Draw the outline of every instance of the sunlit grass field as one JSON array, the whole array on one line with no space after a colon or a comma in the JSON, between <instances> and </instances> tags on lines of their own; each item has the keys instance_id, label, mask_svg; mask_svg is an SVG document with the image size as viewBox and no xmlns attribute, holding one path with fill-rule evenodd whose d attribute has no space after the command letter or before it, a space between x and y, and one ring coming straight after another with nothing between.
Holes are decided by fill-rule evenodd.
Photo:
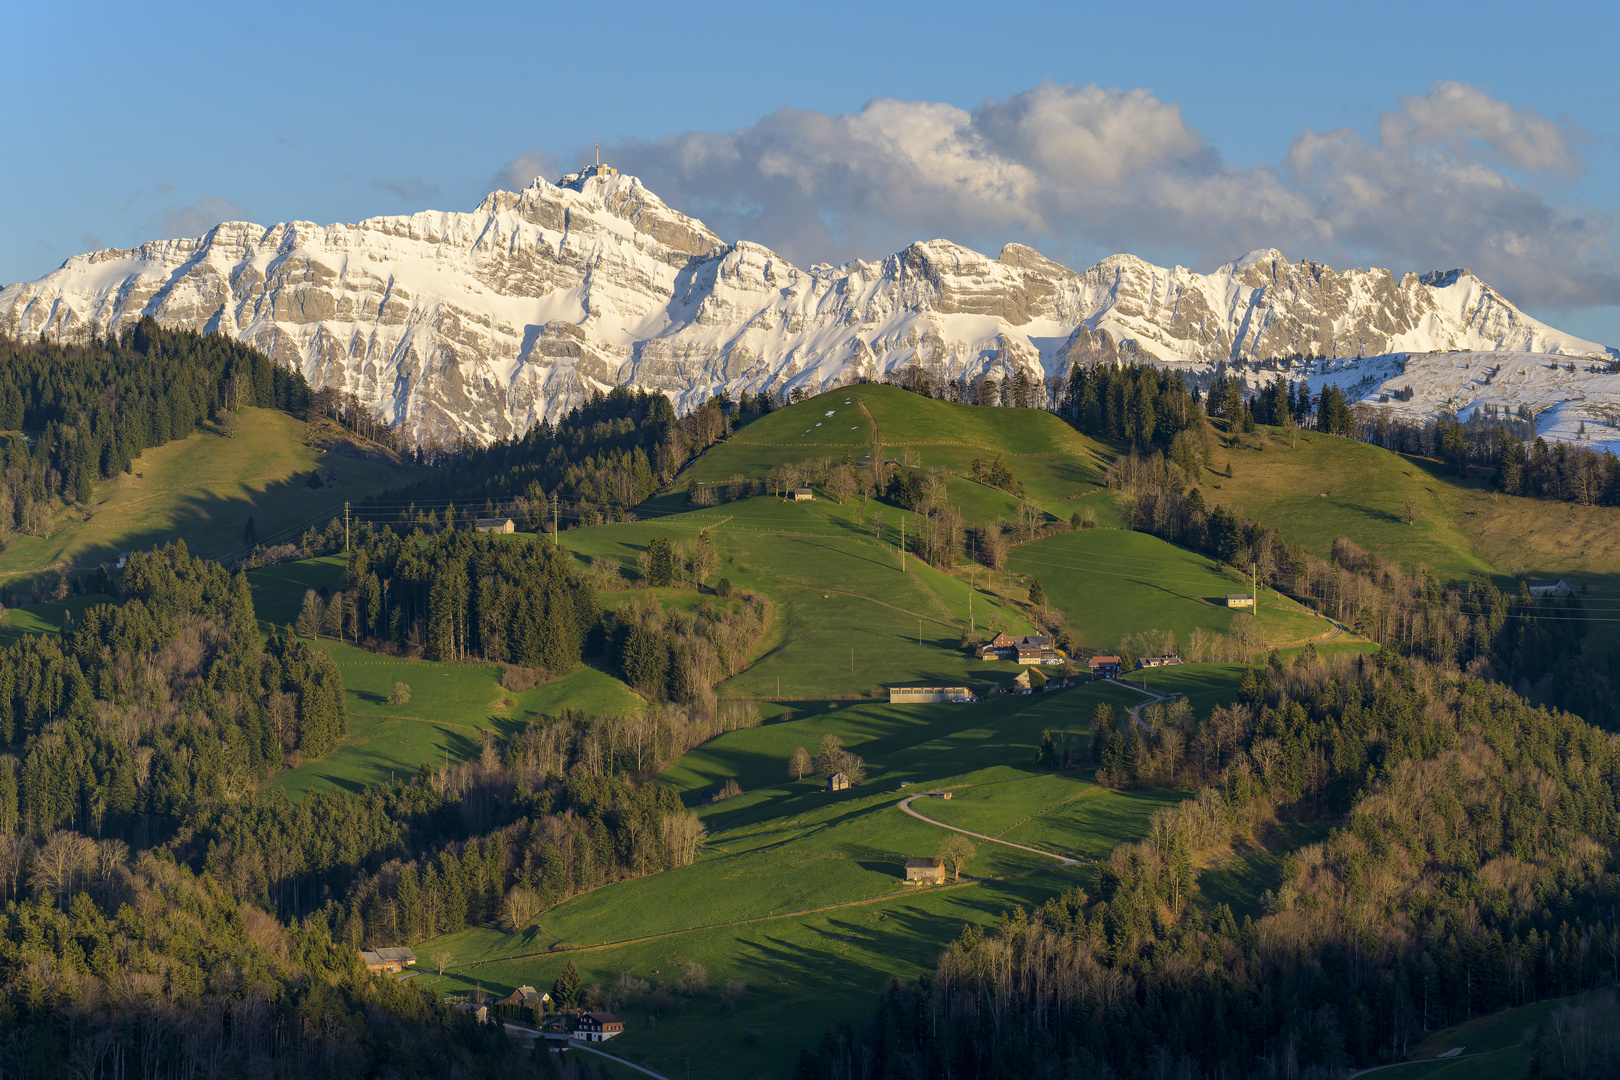
<instances>
[{"instance_id":1,"label":"sunlit grass field","mask_svg":"<svg viewBox=\"0 0 1620 1080\"><path fill-rule=\"evenodd\" d=\"M612 559L625 569L627 581L637 558L656 537L686 543L707 528L721 560L710 586L722 578L772 601L772 621L748 669L720 686L721 697L816 698L855 695L884 695L888 686L912 683L1005 684L1018 672L1015 665L979 662L957 645L969 621L968 578L944 574L909 555L902 561L898 546L902 519L914 531L915 516L886 506L881 535L874 525L874 503L862 510L854 500L840 506L830 502L790 503L764 495L715 508L637 522L571 530L562 534L562 544L578 556ZM1017 634L1033 631L1025 613L981 590L973 599L976 625L1000 625Z\"/></svg>"},{"instance_id":2,"label":"sunlit grass field","mask_svg":"<svg viewBox=\"0 0 1620 1080\"><path fill-rule=\"evenodd\" d=\"M1112 451L1079 433L1052 413L1030 409L987 409L932 400L895 387L878 384L863 384L832 391L757 419L732 438L707 452L683 473L680 481L723 482L735 475L761 479L777 464L800 464L824 456L840 460L847 454L858 464L873 447L874 437L881 441L885 458L897 460L904 449L917 452L922 468L945 467L960 476L970 476L974 458L993 459L999 452L1033 499L1068 499L1094 489Z\"/></svg>"},{"instance_id":3,"label":"sunlit grass field","mask_svg":"<svg viewBox=\"0 0 1620 1080\"><path fill-rule=\"evenodd\" d=\"M660 776L696 807L702 792L734 778L745 794L700 808L711 837L695 865L607 887L562 903L521 934L490 929L462 932L416 946L427 967L440 952L452 957L446 976L419 975L424 984L449 992L508 989L521 983L549 989L566 957L574 960L587 980L607 985L623 969L671 985L688 960L704 964L714 985L737 978L747 985L731 1013L723 1012L713 991L652 1011L645 1002L620 1010L630 1023L612 1049L673 1076L690 1060L695 1074L725 1078L789 1073L796 1051L840 1019L858 1019L890 977L914 978L933 967L939 950L969 922L992 924L1015 904L1030 908L1091 878L1087 867L1063 868L1044 856L980 841L961 884L908 888L900 883L906 857L934 855L948 831L900 813L897 803L906 796L949 786L954 800L919 799L914 808L935 820L960 819L975 832L1008 829L1008 839L1094 859L1144 832L1153 810L1176 801L1175 793L1121 793L1097 788L1086 773L1049 773L1034 763L1042 731L1084 740L1097 703L1127 708L1145 697L1105 682L1072 689L965 705L814 704L807 707L767 705L765 725L723 735L681 758ZM825 792L816 780L791 781L785 765L795 745L813 750L831 732L867 761L868 783L846 792Z\"/></svg>"},{"instance_id":4,"label":"sunlit grass field","mask_svg":"<svg viewBox=\"0 0 1620 1080\"><path fill-rule=\"evenodd\" d=\"M1117 649L1124 634L1153 629L1174 632L1183 647L1194 627L1212 634L1224 634L1239 611L1223 606L1228 593L1250 593L1249 582L1227 569L1218 569L1210 559L1143 533L1106 529L1087 529L1062 533L1013 548L1007 559L1008 570L1040 579L1051 604L1068 615L1068 627L1101 652ZM1268 644L1299 644L1331 633L1332 626L1274 590L1261 590L1259 614L1262 632Z\"/></svg>"},{"instance_id":5,"label":"sunlit grass field","mask_svg":"<svg viewBox=\"0 0 1620 1080\"><path fill-rule=\"evenodd\" d=\"M131 472L97 485L89 508L69 507L60 511L47 537L13 536L0 555L0 576L15 578L39 574L62 563L83 568L114 560L120 551L141 550L175 539L184 539L193 553L217 557L241 548L247 520L252 516L257 536L265 539L282 530L324 521L348 500L359 500L407 480L412 472L381 460L330 454L308 444L306 424L279 410L243 409L237 434L227 438L211 428L145 452L133 463ZM323 488L308 488L308 476L317 470L323 478Z\"/></svg>"}]
</instances>

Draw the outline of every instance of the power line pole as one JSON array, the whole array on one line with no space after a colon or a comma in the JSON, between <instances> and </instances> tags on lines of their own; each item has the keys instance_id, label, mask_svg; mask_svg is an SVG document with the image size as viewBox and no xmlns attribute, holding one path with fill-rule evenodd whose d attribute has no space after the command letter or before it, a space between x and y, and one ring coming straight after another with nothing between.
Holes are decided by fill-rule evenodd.
<instances>
[{"instance_id":1,"label":"power line pole","mask_svg":"<svg viewBox=\"0 0 1620 1080\"><path fill-rule=\"evenodd\" d=\"M905 519L903 513L900 520L901 526L901 541L900 545L901 565L903 574L905 570Z\"/></svg>"},{"instance_id":2,"label":"power line pole","mask_svg":"<svg viewBox=\"0 0 1620 1080\"><path fill-rule=\"evenodd\" d=\"M350 548L350 526L349 522L350 514L350 504L347 500L344 507L345 525L345 552L348 552Z\"/></svg>"},{"instance_id":3,"label":"power line pole","mask_svg":"<svg viewBox=\"0 0 1620 1080\"><path fill-rule=\"evenodd\" d=\"M1253 599L1253 608L1256 619L1256 629L1260 636L1261 645L1264 646L1264 637L1259 618L1259 606L1257 584L1257 573L1256 564L1251 560L1251 595Z\"/></svg>"},{"instance_id":4,"label":"power line pole","mask_svg":"<svg viewBox=\"0 0 1620 1080\"><path fill-rule=\"evenodd\" d=\"M554 491L552 497L553 505L554 545L560 547L558 520L559 511L558 506L559 500L557 492Z\"/></svg>"}]
</instances>

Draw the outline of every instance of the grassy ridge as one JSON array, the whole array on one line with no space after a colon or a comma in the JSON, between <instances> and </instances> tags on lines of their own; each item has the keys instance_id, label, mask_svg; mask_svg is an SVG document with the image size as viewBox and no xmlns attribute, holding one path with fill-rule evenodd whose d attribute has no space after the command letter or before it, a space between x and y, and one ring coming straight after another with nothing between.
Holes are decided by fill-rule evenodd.
<instances>
[{"instance_id":1,"label":"grassy ridge","mask_svg":"<svg viewBox=\"0 0 1620 1080\"><path fill-rule=\"evenodd\" d=\"M682 481L722 482L735 475L762 479L775 464L798 464L820 457L842 458L848 452L857 463L872 449L874 437L880 438L886 458L896 458L903 449L916 450L924 467L945 467L960 476L970 476L972 459L1002 455L1033 498L1065 500L1094 489L1111 452L1044 410L987 409L938 401L882 384L862 384L832 391L764 416L699 458L682 475Z\"/></svg>"},{"instance_id":2,"label":"grassy ridge","mask_svg":"<svg viewBox=\"0 0 1620 1080\"><path fill-rule=\"evenodd\" d=\"M1249 583L1203 557L1143 533L1103 529L1089 529L1063 533L1012 548L1007 561L1008 570L1040 579L1053 606L1067 613L1070 630L1081 635L1089 646L1106 651L1117 648L1124 634L1151 629L1173 631L1184 644L1194 627L1213 634L1224 634L1239 611L1223 606L1227 593L1249 593ZM1333 628L1292 600L1264 589L1258 614L1266 642L1279 645L1302 643L1329 634Z\"/></svg>"},{"instance_id":3,"label":"grassy ridge","mask_svg":"<svg viewBox=\"0 0 1620 1080\"><path fill-rule=\"evenodd\" d=\"M1426 565L1446 580L1493 569L1475 550L1455 511L1454 485L1415 461L1365 443L1314 432L1301 432L1295 449L1282 434L1264 429L1238 449L1216 451L1216 462L1231 461L1235 476L1228 478L1206 469L1198 479L1210 504L1218 503L1271 527L1321 557L1327 557L1337 536L1348 536L1367 549L1409 567ZM1419 527L1407 524L1406 507L1409 499L1417 510Z\"/></svg>"},{"instance_id":4,"label":"grassy ridge","mask_svg":"<svg viewBox=\"0 0 1620 1080\"><path fill-rule=\"evenodd\" d=\"M888 506L882 539L873 530L870 506L862 521L858 503L785 503L770 497L756 497L711 510L677 514L648 521L573 530L562 536L563 545L580 556L612 559L628 570L653 539L693 540L701 529L709 529L722 563L716 576L773 601L773 620L748 669L722 685L721 696L810 698L880 694L885 686L911 682L1006 683L1017 673L1014 665L980 663L956 646L968 621L969 581L942 573L908 556L903 573L895 544L902 518L915 530L913 515ZM1019 609L981 590L973 599L975 622L982 627L991 620L1021 634L1033 629Z\"/></svg>"},{"instance_id":5,"label":"grassy ridge","mask_svg":"<svg viewBox=\"0 0 1620 1080\"><path fill-rule=\"evenodd\" d=\"M12 538L0 556L0 576L15 578L38 574L63 563L86 568L114 559L119 551L144 549L181 537L195 554L219 556L241 547L247 518L253 517L260 538L340 510L344 501L368 497L407 478L407 472L385 461L327 453L308 444L306 424L278 410L243 409L237 434L227 438L210 429L144 452L133 464L131 472L97 485L89 507L68 507L59 512L48 536ZM321 489L307 488L308 475L317 469L330 483Z\"/></svg>"}]
</instances>

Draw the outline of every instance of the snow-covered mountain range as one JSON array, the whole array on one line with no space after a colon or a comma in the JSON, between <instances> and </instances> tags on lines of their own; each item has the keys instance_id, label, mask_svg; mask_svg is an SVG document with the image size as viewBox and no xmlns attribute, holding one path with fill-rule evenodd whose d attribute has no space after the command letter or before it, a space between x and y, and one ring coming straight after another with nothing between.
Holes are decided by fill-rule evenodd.
<instances>
[{"instance_id":1,"label":"snow-covered mountain range","mask_svg":"<svg viewBox=\"0 0 1620 1080\"><path fill-rule=\"evenodd\" d=\"M996 259L943 240L920 242L879 261L799 268L757 243L723 241L700 222L667 206L632 176L587 174L489 194L473 212L425 212L342 225L222 223L201 238L168 240L74 256L45 278L0 289L0 333L83 340L149 314L168 325L228 333L301 370L313 386L333 385L352 393L415 438L468 436L481 441L521 432L543 416L557 416L594 389L626 384L665 391L684 409L720 390L824 389L917 362L938 377L1004 378L1021 366L1035 377L1060 374L1073 359L1138 359L1204 370L1217 363L1305 354L1336 357L1457 350L1555 354L1608 361L1620 353L1541 324L1466 270L1397 277L1385 270L1337 271L1262 249L1205 275L1116 254L1079 273L1021 245L1007 245Z\"/></svg>"}]
</instances>

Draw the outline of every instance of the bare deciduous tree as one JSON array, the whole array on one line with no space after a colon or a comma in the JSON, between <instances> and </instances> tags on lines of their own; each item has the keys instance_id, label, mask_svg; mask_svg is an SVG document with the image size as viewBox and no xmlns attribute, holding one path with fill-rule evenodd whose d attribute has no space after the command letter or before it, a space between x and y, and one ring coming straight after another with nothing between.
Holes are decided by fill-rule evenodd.
<instances>
[{"instance_id":1,"label":"bare deciduous tree","mask_svg":"<svg viewBox=\"0 0 1620 1080\"><path fill-rule=\"evenodd\" d=\"M536 895L521 886L514 885L505 895L502 905L502 921L508 930L515 933L528 926L538 914L540 905Z\"/></svg>"},{"instance_id":2,"label":"bare deciduous tree","mask_svg":"<svg viewBox=\"0 0 1620 1080\"><path fill-rule=\"evenodd\" d=\"M695 961L689 961L684 966L679 976L678 985L681 992L688 996L694 996L707 990L709 983L709 975L705 966Z\"/></svg>"},{"instance_id":3,"label":"bare deciduous tree","mask_svg":"<svg viewBox=\"0 0 1620 1080\"><path fill-rule=\"evenodd\" d=\"M951 869L953 880L959 882L962 866L976 854L976 846L964 835L952 832L941 844L938 857L941 864Z\"/></svg>"}]
</instances>

